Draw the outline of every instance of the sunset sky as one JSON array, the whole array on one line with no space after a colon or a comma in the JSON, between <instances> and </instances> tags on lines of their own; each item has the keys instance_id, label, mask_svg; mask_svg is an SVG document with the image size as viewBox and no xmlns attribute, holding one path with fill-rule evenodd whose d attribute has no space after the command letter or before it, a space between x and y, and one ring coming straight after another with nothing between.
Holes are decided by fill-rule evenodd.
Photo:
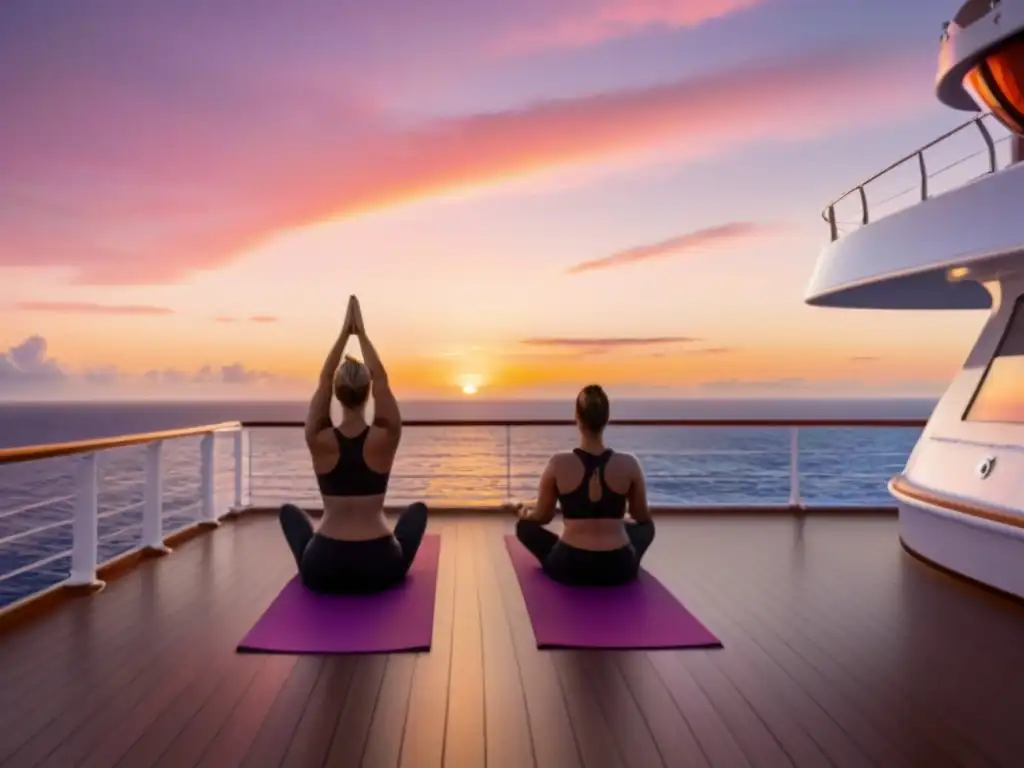
<instances>
[{"instance_id":1,"label":"sunset sky","mask_svg":"<svg viewBox=\"0 0 1024 768\"><path fill-rule=\"evenodd\" d=\"M416 0L271 2L6 0L0 17L0 397L279 396L305 395L342 321L348 294L359 295L368 327L401 395L455 398L470 383L485 397L562 396L593 380L629 395L908 395L940 393L977 335L985 314L811 309L803 295L828 229L818 214L830 198L970 116L938 106L932 93L940 26L958 4L918 0Z\"/></svg>"}]
</instances>

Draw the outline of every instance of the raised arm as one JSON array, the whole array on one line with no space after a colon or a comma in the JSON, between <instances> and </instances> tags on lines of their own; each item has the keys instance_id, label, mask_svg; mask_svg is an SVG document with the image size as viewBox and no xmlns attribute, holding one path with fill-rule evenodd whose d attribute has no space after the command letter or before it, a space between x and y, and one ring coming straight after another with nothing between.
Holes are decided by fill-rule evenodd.
<instances>
[{"instance_id":1,"label":"raised arm","mask_svg":"<svg viewBox=\"0 0 1024 768\"><path fill-rule=\"evenodd\" d=\"M645 477L642 466L636 457L632 457L634 464L628 497L628 515L638 523L650 522L652 518L648 501Z\"/></svg>"},{"instance_id":2,"label":"raised arm","mask_svg":"<svg viewBox=\"0 0 1024 768\"><path fill-rule=\"evenodd\" d=\"M311 399L305 423L305 437L308 447L313 448L320 434L331 427L330 410L334 375L340 364L345 347L352 333L353 319L353 305L354 297L350 297L349 305L341 331L326 358L319 376L317 387Z\"/></svg>"},{"instance_id":3,"label":"raised arm","mask_svg":"<svg viewBox=\"0 0 1024 768\"><path fill-rule=\"evenodd\" d=\"M358 301L353 298L353 330L359 342L363 358L371 376L371 390L374 402L374 426L384 430L396 441L400 438L402 424L399 406L390 387L386 370L374 346L368 337Z\"/></svg>"}]
</instances>

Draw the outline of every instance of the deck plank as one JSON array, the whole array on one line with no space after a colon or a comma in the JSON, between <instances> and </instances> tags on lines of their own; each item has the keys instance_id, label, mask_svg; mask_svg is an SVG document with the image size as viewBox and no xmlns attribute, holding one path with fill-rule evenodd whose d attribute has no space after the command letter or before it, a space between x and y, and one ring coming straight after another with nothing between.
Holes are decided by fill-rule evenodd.
<instances>
[{"instance_id":1,"label":"deck plank","mask_svg":"<svg viewBox=\"0 0 1024 768\"><path fill-rule=\"evenodd\" d=\"M334 656L326 660L316 685L305 705L280 768L302 768L324 764L350 688L358 658L354 656Z\"/></svg>"},{"instance_id":2,"label":"deck plank","mask_svg":"<svg viewBox=\"0 0 1024 768\"><path fill-rule=\"evenodd\" d=\"M486 716L484 686L484 672L479 584L476 574L477 551L474 546L473 529L480 526L471 522L457 524L455 534L454 605L450 663L455 674L448 673L448 712L446 723L444 757L443 763L446 768L459 768L463 766L481 766L486 764Z\"/></svg>"},{"instance_id":3,"label":"deck plank","mask_svg":"<svg viewBox=\"0 0 1024 768\"><path fill-rule=\"evenodd\" d=\"M711 768L725 763L712 764L698 742L691 725L679 708L662 680L656 673L644 653L614 654L614 664L643 716L659 750L662 761L668 766L686 765L695 768ZM744 764L742 753L737 750L730 755L729 764L741 768Z\"/></svg>"},{"instance_id":4,"label":"deck plank","mask_svg":"<svg viewBox=\"0 0 1024 768\"><path fill-rule=\"evenodd\" d=\"M324 764L333 768L345 768L349 766L359 766L362 760L383 680L387 659L386 655L360 656L354 671L349 691L346 697L332 737Z\"/></svg>"},{"instance_id":5,"label":"deck plank","mask_svg":"<svg viewBox=\"0 0 1024 768\"><path fill-rule=\"evenodd\" d=\"M900 588L886 568L847 567L848 554L835 550L814 552L815 560L806 560L803 567L810 568L817 562L822 566L802 582L798 601L791 592L784 598L776 597L780 609L790 616L788 632L795 636L804 653L810 653L812 648L838 662L848 675L848 689L865 685L869 693L867 707L897 723L900 729L934 742L942 757L936 758L942 762L952 760L957 764L987 764L981 744L959 720L950 717L960 706L955 694L944 699L941 708L936 708L936 700L925 689L913 694L903 688L906 666L894 662L904 643L886 631L889 624L903 622L914 601L906 605L893 601L891 596L900 594ZM770 557L763 555L750 563L760 571L758 582L764 586L755 593L749 583L731 590L738 598L770 605L784 583L773 572L778 568ZM936 669L948 670L960 666L961 649L952 645L943 660L936 660ZM868 550L876 555L885 550L885 542L877 541ZM865 603L865 596L873 593L885 599ZM705 582L713 582L718 576L708 572ZM946 619L937 613L936 622L945 623ZM939 642L939 638L929 638L929 643ZM904 734L903 743L911 741Z\"/></svg>"},{"instance_id":6,"label":"deck plank","mask_svg":"<svg viewBox=\"0 0 1024 768\"><path fill-rule=\"evenodd\" d=\"M633 655L633 653L617 654L612 652L592 651L580 653L577 657L590 684L589 690L594 700L598 702L624 763L632 768L641 768L668 765L643 713L612 659L616 655Z\"/></svg>"},{"instance_id":7,"label":"deck plank","mask_svg":"<svg viewBox=\"0 0 1024 768\"><path fill-rule=\"evenodd\" d=\"M475 553L475 578L478 586L484 673L484 707L486 762L487 768L529 768L537 764L519 657L513 642L511 620L505 609L497 573L494 569L484 526L472 526L472 535L469 543Z\"/></svg>"},{"instance_id":8,"label":"deck plank","mask_svg":"<svg viewBox=\"0 0 1024 768\"><path fill-rule=\"evenodd\" d=\"M196 764L201 768L222 768L226 766L241 765L248 751L264 724L275 700L296 671L298 658L289 656L278 656L267 659L241 701L233 710L220 729L213 735Z\"/></svg>"},{"instance_id":9,"label":"deck plank","mask_svg":"<svg viewBox=\"0 0 1024 768\"><path fill-rule=\"evenodd\" d=\"M411 654L391 655L387 660L379 693L375 705L361 765L365 768L395 768L399 765L404 735L409 714L413 681L418 659Z\"/></svg>"},{"instance_id":10,"label":"deck plank","mask_svg":"<svg viewBox=\"0 0 1024 768\"><path fill-rule=\"evenodd\" d=\"M497 523L498 535L488 534L487 559L494 575L511 634L512 643L519 665L534 755L538 768L581 768L583 760L560 683L552 654L538 652L530 620L514 569L508 556L503 537L507 524Z\"/></svg>"},{"instance_id":11,"label":"deck plank","mask_svg":"<svg viewBox=\"0 0 1024 768\"><path fill-rule=\"evenodd\" d=\"M691 580L676 592L686 596L688 603L726 635L730 647L741 651L773 678L773 685L789 690L784 695L801 714L801 720L811 726L810 732L836 765L861 765L866 758L877 765L896 766L924 764L938 766L954 764L943 752L921 738L920 733L884 714L880 718L869 708L861 708L856 682L816 656L813 648L800 644L795 631L779 619L787 615L777 593L762 580L755 589L727 588L717 579L709 577L699 581ZM867 699L877 706L879 699Z\"/></svg>"},{"instance_id":12,"label":"deck plank","mask_svg":"<svg viewBox=\"0 0 1024 768\"><path fill-rule=\"evenodd\" d=\"M326 659L318 656L305 656L298 659L292 673L276 697L247 750L241 763L242 768L266 768L280 766L292 742L298 725L305 711L305 707L326 665Z\"/></svg>"},{"instance_id":13,"label":"deck plank","mask_svg":"<svg viewBox=\"0 0 1024 768\"><path fill-rule=\"evenodd\" d=\"M784 701L798 714L800 723L836 766L854 768L868 762L897 768L914 764L907 756L897 751L892 744L836 693L836 689L806 665L805 661L782 643L773 642L770 629L750 629L751 615L737 616L735 595L728 596L709 590L703 582L699 588L691 585L687 592L690 598L689 603L703 615L714 620L715 626L726 636L729 648L743 653L721 659L745 667L750 674L761 674L777 701ZM930 765L941 765L940 754L934 753Z\"/></svg>"},{"instance_id":14,"label":"deck plank","mask_svg":"<svg viewBox=\"0 0 1024 768\"><path fill-rule=\"evenodd\" d=\"M149 632L134 632L136 622L126 621L121 631L134 634L135 640L122 660L123 668L113 670L107 675L96 674L92 664L106 671L109 659L98 653L87 655L80 667L92 686L82 692L73 676L65 677L79 698L64 696L55 701L53 717L23 742L10 758L10 765L45 765L64 766L85 760L96 748L109 755L116 753L117 749L130 747L152 723L154 718L194 680L208 674L207 647L187 643L198 624L208 631L206 639L222 658L231 659L234 633L251 621L255 612L254 607L276 576L275 569L266 569L241 584L211 573L211 582L224 584L226 588L197 594L193 601L193 622L185 622L176 627L164 624L160 616L153 617L153 624L166 632L163 641L155 644L157 653L150 655ZM104 764L113 765L120 755ZM22 738L30 732L27 728L20 733ZM111 601L121 598L117 595L109 595ZM216 615L216 621L204 621Z\"/></svg>"},{"instance_id":15,"label":"deck plank","mask_svg":"<svg viewBox=\"0 0 1024 768\"><path fill-rule=\"evenodd\" d=\"M173 576L181 576L192 592L191 600L171 608L168 616L160 612L160 621L148 621L152 613L165 605L161 591L150 601L140 601L140 596L131 589L121 589L122 581L100 594L73 602L64 609L76 614L80 622L78 635L81 645L76 655L56 658L49 670L39 669L12 686L12 692L20 696L4 710L16 709L17 714L8 726L26 741L51 725L54 719L88 702L93 706L110 692L137 684L139 676L145 675L151 666L140 648L155 648L166 654L179 645L182 638L190 631L191 619L195 617L196 594L201 582L192 580L184 569L175 569L175 573L166 573L159 583L177 598L178 582ZM103 639L111 630L103 627L106 622L117 628L117 643L105 648ZM229 577L223 570L212 578L213 588L225 584ZM90 599L94 600L98 614L91 621L88 613ZM48 622L44 619L36 629L44 635ZM0 746L0 761L11 755ZM209 541L202 551L210 556ZM132 620L133 610L144 615ZM91 636L92 629L97 629L98 638ZM53 741L52 734L44 740ZM126 625L133 628L125 633Z\"/></svg>"},{"instance_id":16,"label":"deck plank","mask_svg":"<svg viewBox=\"0 0 1024 768\"><path fill-rule=\"evenodd\" d=\"M273 517L244 519L182 545L172 556L145 564L96 595L76 601L0 637L0 712L0 766L229 766L462 766L562 768L617 766L955 766L1015 766L1024 747L1024 732L1013 722L1024 688L1024 609L956 581L908 558L898 546L894 519L687 518L662 521L646 565L726 644L723 650L637 652L537 651L526 607L501 537L511 527L505 518L480 516L430 521L443 538L431 653L334 657L235 654L234 645L270 603L294 568Z\"/></svg>"},{"instance_id":17,"label":"deck plank","mask_svg":"<svg viewBox=\"0 0 1024 768\"><path fill-rule=\"evenodd\" d=\"M433 641L431 652L417 655L402 743L400 761L401 768L440 768L443 763L449 704L452 640L455 606L455 572L458 547L458 533L455 524L441 529L441 551L438 570Z\"/></svg>"}]
</instances>

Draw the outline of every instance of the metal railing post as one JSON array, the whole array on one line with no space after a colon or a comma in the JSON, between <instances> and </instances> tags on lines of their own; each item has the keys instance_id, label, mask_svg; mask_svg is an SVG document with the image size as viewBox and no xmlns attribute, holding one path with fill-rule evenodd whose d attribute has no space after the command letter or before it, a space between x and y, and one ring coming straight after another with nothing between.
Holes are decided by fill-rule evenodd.
<instances>
[{"instance_id":1,"label":"metal railing post","mask_svg":"<svg viewBox=\"0 0 1024 768\"><path fill-rule=\"evenodd\" d=\"M162 476L163 464L162 457L163 441L158 440L148 444L146 448L146 472L141 545L150 551L162 553L170 552L163 539L162 516L163 508L162 501L163 489Z\"/></svg>"},{"instance_id":2,"label":"metal railing post","mask_svg":"<svg viewBox=\"0 0 1024 768\"><path fill-rule=\"evenodd\" d=\"M254 442L252 432L246 427L246 450L247 454L246 477L247 501L251 506L253 497L252 488L253 460L253 446Z\"/></svg>"},{"instance_id":3,"label":"metal railing post","mask_svg":"<svg viewBox=\"0 0 1024 768\"><path fill-rule=\"evenodd\" d=\"M928 199L928 179L926 165L923 151L918 151L917 156L921 179L921 200L923 201Z\"/></svg>"},{"instance_id":4,"label":"metal railing post","mask_svg":"<svg viewBox=\"0 0 1024 768\"><path fill-rule=\"evenodd\" d=\"M70 573L66 583L69 586L99 589L105 584L97 578L98 542L98 454L90 451L79 458L75 466L75 493L74 516L72 527L73 536Z\"/></svg>"},{"instance_id":5,"label":"metal railing post","mask_svg":"<svg viewBox=\"0 0 1024 768\"><path fill-rule=\"evenodd\" d=\"M978 128L986 144L989 160L989 172L994 173L997 169L997 160L995 143L989 131L982 118L979 118L975 124Z\"/></svg>"},{"instance_id":6,"label":"metal railing post","mask_svg":"<svg viewBox=\"0 0 1024 768\"><path fill-rule=\"evenodd\" d=\"M512 499L512 424L505 424L505 499L506 503L511 503Z\"/></svg>"},{"instance_id":7,"label":"metal railing post","mask_svg":"<svg viewBox=\"0 0 1024 768\"><path fill-rule=\"evenodd\" d=\"M511 425L506 425L505 429L506 435L506 502L511 502Z\"/></svg>"},{"instance_id":8,"label":"metal railing post","mask_svg":"<svg viewBox=\"0 0 1024 768\"><path fill-rule=\"evenodd\" d=\"M855 192L859 194L862 207L862 225L867 225L871 218L868 211L865 187L916 157L921 175L921 200L928 199L928 179L925 159L923 152L937 145L971 125L976 125L986 144L989 160L989 172L996 173L997 163L995 142L983 120L992 113L987 113L978 117L974 117L896 161L833 200L821 213L822 219L829 223L833 233L833 240L837 239L838 232L831 220L834 206L844 200ZM1024 158L1024 139L1018 139L1014 145L1017 149L1017 160ZM952 165L946 167L945 170L975 155L968 155ZM883 202L900 197L902 193Z\"/></svg>"},{"instance_id":9,"label":"metal railing post","mask_svg":"<svg viewBox=\"0 0 1024 768\"><path fill-rule=\"evenodd\" d=\"M201 509L200 522L206 525L219 526L216 504L215 483L216 476L215 469L215 434L211 432L203 436L201 446Z\"/></svg>"},{"instance_id":10,"label":"metal railing post","mask_svg":"<svg viewBox=\"0 0 1024 768\"><path fill-rule=\"evenodd\" d=\"M244 469L243 462L245 454L245 431L241 428L233 434L234 460L234 499L232 510L236 512L243 509L244 499Z\"/></svg>"},{"instance_id":11,"label":"metal railing post","mask_svg":"<svg viewBox=\"0 0 1024 768\"><path fill-rule=\"evenodd\" d=\"M801 497L800 486L799 438L799 427L790 427L790 486L789 507L798 508L803 506Z\"/></svg>"}]
</instances>

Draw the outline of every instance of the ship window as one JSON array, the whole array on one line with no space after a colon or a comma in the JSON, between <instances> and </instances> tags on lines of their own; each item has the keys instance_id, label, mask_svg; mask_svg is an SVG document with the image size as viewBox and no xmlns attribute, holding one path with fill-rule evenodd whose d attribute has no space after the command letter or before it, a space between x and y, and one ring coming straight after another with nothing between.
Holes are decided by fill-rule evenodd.
<instances>
[{"instance_id":1,"label":"ship window","mask_svg":"<svg viewBox=\"0 0 1024 768\"><path fill-rule=\"evenodd\" d=\"M971 421L1024 423L1024 296L1017 301L1003 337L964 418Z\"/></svg>"}]
</instances>

